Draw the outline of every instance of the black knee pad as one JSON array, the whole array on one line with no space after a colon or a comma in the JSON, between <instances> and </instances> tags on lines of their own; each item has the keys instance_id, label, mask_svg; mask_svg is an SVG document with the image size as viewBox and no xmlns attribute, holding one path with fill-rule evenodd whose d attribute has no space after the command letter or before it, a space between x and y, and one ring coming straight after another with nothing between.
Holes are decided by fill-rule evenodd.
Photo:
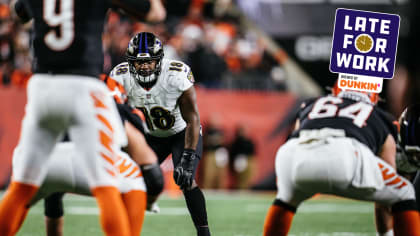
<instances>
[{"instance_id":1,"label":"black knee pad","mask_svg":"<svg viewBox=\"0 0 420 236\"><path fill-rule=\"evenodd\" d=\"M153 164L144 165L140 166L144 179L147 189L147 194L150 195L157 195L161 193L163 189L164 185L164 181L162 171L157 163Z\"/></svg>"},{"instance_id":2,"label":"black knee pad","mask_svg":"<svg viewBox=\"0 0 420 236\"><path fill-rule=\"evenodd\" d=\"M273 203L273 205L279 206L284 208L288 210L294 212L292 213L296 213L297 208L279 199L275 199Z\"/></svg>"},{"instance_id":3,"label":"black knee pad","mask_svg":"<svg viewBox=\"0 0 420 236\"><path fill-rule=\"evenodd\" d=\"M64 193L54 193L45 198L44 201L44 215L50 218L59 218L63 216L64 215L63 204L62 197L63 199Z\"/></svg>"},{"instance_id":4,"label":"black knee pad","mask_svg":"<svg viewBox=\"0 0 420 236\"><path fill-rule=\"evenodd\" d=\"M417 205L415 200L405 200L396 203L392 205L392 211L393 213L405 211L412 210L416 210L417 212Z\"/></svg>"}]
</instances>

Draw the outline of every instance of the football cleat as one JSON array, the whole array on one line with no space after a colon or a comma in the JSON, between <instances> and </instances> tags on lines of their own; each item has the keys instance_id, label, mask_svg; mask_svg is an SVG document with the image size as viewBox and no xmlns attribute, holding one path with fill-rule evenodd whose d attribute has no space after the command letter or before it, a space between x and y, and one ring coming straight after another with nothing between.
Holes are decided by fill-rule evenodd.
<instances>
[{"instance_id":1,"label":"football cleat","mask_svg":"<svg viewBox=\"0 0 420 236\"><path fill-rule=\"evenodd\" d=\"M154 214L160 213L160 208L156 202L153 203L147 204L146 210L152 213L156 213Z\"/></svg>"}]
</instances>

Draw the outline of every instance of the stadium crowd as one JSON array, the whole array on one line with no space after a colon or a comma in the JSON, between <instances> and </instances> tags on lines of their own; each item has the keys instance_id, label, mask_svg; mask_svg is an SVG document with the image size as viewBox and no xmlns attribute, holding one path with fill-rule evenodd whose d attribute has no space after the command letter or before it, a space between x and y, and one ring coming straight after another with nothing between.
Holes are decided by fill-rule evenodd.
<instances>
[{"instance_id":1,"label":"stadium crowd","mask_svg":"<svg viewBox=\"0 0 420 236\"><path fill-rule=\"evenodd\" d=\"M261 36L241 28L241 16L230 9L231 1L184 0L190 4L187 8L178 0L178 9L171 0L165 2L169 15L164 23L150 25L136 22L115 12L109 12L101 42L101 31L66 29L72 33L66 47L57 46L59 40L45 40L46 34L37 22L45 21L45 11L55 18L56 2L42 3L40 8L33 3L15 8L20 17L29 15L28 8L34 12L34 32L28 27L14 22L7 1L0 2L0 87L28 88L26 111L20 140L13 157L13 179L0 204L0 235L14 235L27 215L30 200L40 190L44 171L43 158L48 159L53 146L63 133L69 131L70 139L92 159L82 158L90 173L86 181L92 195L97 198L103 230L108 235L139 235L145 210L155 203L146 199L144 189L155 201L162 188L160 168L156 162L143 165L133 158L140 167L144 182L141 195L134 198L143 201L140 220L130 214L128 205L120 193L125 194L117 185L114 159L100 153L111 170L97 168L94 157L99 157L98 146L110 151L111 156L124 145L129 151L134 140L140 140L154 151L160 165L171 153L174 168L173 179L183 192L189 212L198 236L210 236L205 197L195 181L195 174L203 152L202 147L203 141L207 151L203 156L205 167L203 185L209 188L218 188L225 185L220 178L229 167L234 182L228 187L244 189L249 187L257 145L253 140L257 135L248 135L249 123L239 123L228 152L223 128L216 122L208 121L203 140L194 81L194 76L198 86L215 89L286 90L284 76L274 60L267 55ZM403 174L419 175L419 151L417 131L419 124L417 107L406 110L399 121L377 106L380 95L355 91L343 91L335 86L330 95L309 99L298 105L300 112L290 112L288 119L295 129L285 144L278 149L275 161L277 196L268 211L264 225L263 236L287 235L297 209L302 202L319 193L332 194L359 200L374 201L378 235L420 235L420 217L417 203L419 181L404 178ZM111 98L102 95L107 91L102 83L73 79L78 76L97 77L102 72L108 74L104 79L108 86L112 79L124 86L129 107L128 114L136 113L131 108L140 108L137 132L145 132L131 139L130 126L124 121L128 144L116 117ZM391 86L392 92L388 91L388 109L398 114L411 95L410 82L418 85L418 80L406 81L402 79L418 78L418 72L408 64L406 74L404 66L397 66L398 86ZM77 17L75 23L88 22L101 28L106 11L98 12L102 21L94 21L97 15L88 13L89 18ZM102 44L82 44L91 41L73 37L76 31L88 39L95 39ZM409 173L396 164L398 158L411 167ZM29 43L31 32L35 35L34 57ZM101 121L110 133L111 138L96 126ZM79 11L97 11L86 7L85 3L79 5ZM63 217L62 212L46 216L54 219ZM72 39L78 40L77 50L67 46L73 43ZM72 109L73 104L84 104L78 108L89 108L85 110ZM112 4L98 0L98 4L110 8ZM47 47L42 48L36 42L41 39ZM62 116L60 108L72 111ZM73 56L72 52L82 52L82 57ZM100 134L100 138L91 137L88 133ZM95 67L89 64L91 52ZM48 29L56 30L55 26L48 24ZM89 50L84 50L83 45L89 45ZM57 127L52 121L61 121ZM91 119L96 113L99 120ZM274 106L281 107L276 99ZM46 107L48 112L38 112ZM79 91L82 96L70 92ZM55 210L61 207L49 207ZM141 120L147 123L144 127Z\"/></svg>"},{"instance_id":2,"label":"stadium crowd","mask_svg":"<svg viewBox=\"0 0 420 236\"><path fill-rule=\"evenodd\" d=\"M103 37L105 55L104 72L109 73L112 68L124 60L123 56L130 39L136 32L146 31L153 32L161 38L165 47L165 57L181 60L190 65L199 85L210 88L273 90L281 90L285 89L281 72L273 59L265 53L264 46L259 36L242 29L237 15L222 9L228 9L232 1L217 1L217 5L200 0L183 1L189 3L191 7L178 9L168 5L168 18L164 23L152 25L136 22L125 16L115 12L110 11ZM7 0L3 0L0 4L0 86L25 87L31 74L32 55L29 48L30 34L30 27L18 23L12 20Z\"/></svg>"}]
</instances>

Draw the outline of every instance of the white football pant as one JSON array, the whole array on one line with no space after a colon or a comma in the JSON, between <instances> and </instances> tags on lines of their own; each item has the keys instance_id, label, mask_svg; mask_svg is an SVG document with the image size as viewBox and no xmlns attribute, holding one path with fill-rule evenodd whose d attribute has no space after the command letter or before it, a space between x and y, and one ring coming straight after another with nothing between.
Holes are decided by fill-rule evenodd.
<instances>
[{"instance_id":1,"label":"white football pant","mask_svg":"<svg viewBox=\"0 0 420 236\"><path fill-rule=\"evenodd\" d=\"M48 164L48 169L46 177L36 195L31 201L31 205L55 192L64 192L85 195L91 195L86 173L83 170L84 161L73 142L65 142L63 143L58 143L53 150L50 160ZM135 190L146 192L146 187L140 169L137 165L126 153L119 151L116 166L119 171L118 180L118 188L122 194Z\"/></svg>"},{"instance_id":2,"label":"white football pant","mask_svg":"<svg viewBox=\"0 0 420 236\"><path fill-rule=\"evenodd\" d=\"M111 97L106 95L108 90L104 83L92 77L71 75L34 74L30 79L27 91L27 103L21 131L21 136L16 150L13 157L13 181L40 186L47 174L50 155L55 145L65 131L68 131L71 139L76 145L82 163L80 172L85 172L90 188L102 186L117 186L117 170L114 165L116 160L115 151L128 142L114 102Z\"/></svg>"},{"instance_id":3,"label":"white football pant","mask_svg":"<svg viewBox=\"0 0 420 236\"><path fill-rule=\"evenodd\" d=\"M275 166L278 192L276 198L296 207L303 201L318 193L331 194L355 199L379 202L388 205L404 200L415 199L414 189L410 182L397 174L395 170L389 165L378 157L375 156L368 147L352 138L342 137L322 137L318 139L301 140L297 137L286 142L277 152Z\"/></svg>"}]
</instances>

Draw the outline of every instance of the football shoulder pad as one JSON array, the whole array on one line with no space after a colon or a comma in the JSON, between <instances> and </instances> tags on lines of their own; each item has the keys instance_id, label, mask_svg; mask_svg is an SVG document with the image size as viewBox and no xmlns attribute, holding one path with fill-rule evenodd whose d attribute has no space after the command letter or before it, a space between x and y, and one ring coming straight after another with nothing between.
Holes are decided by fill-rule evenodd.
<instances>
[{"instance_id":1,"label":"football shoulder pad","mask_svg":"<svg viewBox=\"0 0 420 236\"><path fill-rule=\"evenodd\" d=\"M180 61L174 60L167 60L164 64L164 71L167 73L163 73L163 76L166 76L171 87L177 88L182 91L186 90L192 86L194 82L194 78L191 70L189 66L186 64Z\"/></svg>"}]
</instances>

